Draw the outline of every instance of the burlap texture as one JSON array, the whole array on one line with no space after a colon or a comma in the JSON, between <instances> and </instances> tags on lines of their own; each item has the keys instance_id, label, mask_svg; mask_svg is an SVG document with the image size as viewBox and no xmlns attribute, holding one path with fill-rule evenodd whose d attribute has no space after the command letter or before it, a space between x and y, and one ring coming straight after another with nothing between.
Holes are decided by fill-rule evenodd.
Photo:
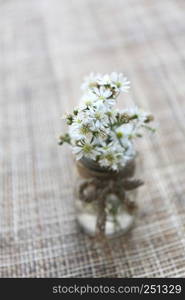
<instances>
[{"instance_id":1,"label":"burlap texture","mask_svg":"<svg viewBox=\"0 0 185 300\"><path fill-rule=\"evenodd\" d=\"M146 0L109 0L105 1L91 0L7 0L0 1L0 196L0 277L7 277L185 277L185 204L184 200L185 184L185 124L184 120L185 102L185 70L184 66L185 54L185 20L184 16L185 2L181 0L150 1ZM70 111L77 103L80 93L79 87L83 77L92 71L109 72L114 71L124 71L132 83L132 96L138 105L154 113L159 128L156 137L147 137L139 142L139 148L143 155L143 169L140 175L147 183L141 188L139 200L140 216L131 234L108 243L110 251L106 252L98 243L81 233L75 222L73 187L75 179L73 158L67 146L59 148L55 138L61 130L65 130L59 117L66 111ZM131 96L120 97L121 106L131 103Z\"/></svg>"}]
</instances>

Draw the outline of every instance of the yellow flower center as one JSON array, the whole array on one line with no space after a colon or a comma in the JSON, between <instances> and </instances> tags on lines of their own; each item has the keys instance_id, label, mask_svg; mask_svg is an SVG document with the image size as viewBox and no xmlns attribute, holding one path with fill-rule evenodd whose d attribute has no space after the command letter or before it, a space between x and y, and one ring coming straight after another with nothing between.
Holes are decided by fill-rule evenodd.
<instances>
[{"instance_id":1,"label":"yellow flower center","mask_svg":"<svg viewBox=\"0 0 185 300\"><path fill-rule=\"evenodd\" d=\"M122 138L123 138L123 133L119 131L118 130L117 134L116 134L119 139Z\"/></svg>"},{"instance_id":2,"label":"yellow flower center","mask_svg":"<svg viewBox=\"0 0 185 300\"><path fill-rule=\"evenodd\" d=\"M101 120L101 114L98 112L95 113L95 117L97 120Z\"/></svg>"},{"instance_id":3,"label":"yellow flower center","mask_svg":"<svg viewBox=\"0 0 185 300\"><path fill-rule=\"evenodd\" d=\"M89 127L89 125L84 125L84 123L80 129L80 133L85 135L89 133L90 132Z\"/></svg>"},{"instance_id":4,"label":"yellow flower center","mask_svg":"<svg viewBox=\"0 0 185 300\"><path fill-rule=\"evenodd\" d=\"M109 162L113 162L114 161L114 157L112 153L109 153L105 155L105 157Z\"/></svg>"},{"instance_id":5,"label":"yellow flower center","mask_svg":"<svg viewBox=\"0 0 185 300\"><path fill-rule=\"evenodd\" d=\"M104 96L100 96L99 99L101 100L105 100L105 97Z\"/></svg>"},{"instance_id":6,"label":"yellow flower center","mask_svg":"<svg viewBox=\"0 0 185 300\"><path fill-rule=\"evenodd\" d=\"M83 147L83 151L86 153L90 153L92 150L92 146L89 144L84 144Z\"/></svg>"}]
</instances>

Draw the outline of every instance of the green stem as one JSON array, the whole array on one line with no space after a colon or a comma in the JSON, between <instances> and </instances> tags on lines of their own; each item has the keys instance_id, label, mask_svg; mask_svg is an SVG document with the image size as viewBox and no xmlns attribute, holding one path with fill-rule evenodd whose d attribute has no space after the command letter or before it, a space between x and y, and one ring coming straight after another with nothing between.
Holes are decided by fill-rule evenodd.
<instances>
[{"instance_id":1,"label":"green stem","mask_svg":"<svg viewBox=\"0 0 185 300\"><path fill-rule=\"evenodd\" d=\"M124 150L128 150L127 149L123 144L119 138L117 136L116 132L114 128L114 124L111 124L110 116L109 118L108 116L110 126L112 130L115 134L118 141L122 148L124 148Z\"/></svg>"}]
</instances>

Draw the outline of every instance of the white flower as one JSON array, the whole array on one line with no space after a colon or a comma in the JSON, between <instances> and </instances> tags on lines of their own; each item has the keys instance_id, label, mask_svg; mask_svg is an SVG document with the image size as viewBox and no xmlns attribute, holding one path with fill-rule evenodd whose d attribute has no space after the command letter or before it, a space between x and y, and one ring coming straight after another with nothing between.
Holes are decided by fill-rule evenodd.
<instances>
[{"instance_id":1,"label":"white flower","mask_svg":"<svg viewBox=\"0 0 185 300\"><path fill-rule=\"evenodd\" d=\"M120 163L120 162L123 157L123 149L119 144L113 143L109 143L108 145L104 146L101 148L99 148L101 154L99 162L100 164L100 166L105 167L111 168L113 170L118 170Z\"/></svg>"},{"instance_id":2,"label":"white flower","mask_svg":"<svg viewBox=\"0 0 185 300\"><path fill-rule=\"evenodd\" d=\"M105 129L104 127L103 131L101 128L99 131L97 131L93 139L94 142L97 146L102 147L102 145L106 140L109 135L109 129Z\"/></svg>"},{"instance_id":3,"label":"white flower","mask_svg":"<svg viewBox=\"0 0 185 300\"><path fill-rule=\"evenodd\" d=\"M104 167L109 168L113 170L118 170L118 166L119 160L117 156L117 154L110 150L109 153L103 155L101 159L100 157L99 163L101 167Z\"/></svg>"},{"instance_id":4,"label":"white flower","mask_svg":"<svg viewBox=\"0 0 185 300\"><path fill-rule=\"evenodd\" d=\"M79 107L80 110L83 110L89 107L92 107L97 99L97 97L94 93L90 92L87 93L82 96Z\"/></svg>"},{"instance_id":5,"label":"white flower","mask_svg":"<svg viewBox=\"0 0 185 300\"><path fill-rule=\"evenodd\" d=\"M144 128L146 128L152 132L153 132L156 130L146 125L146 121L149 122L148 120L152 120L152 115L142 110L137 107L133 107L133 108L125 110L125 113L130 116L131 120L131 123L133 127L133 130L132 137L140 136L141 138L142 134L142 130L143 132Z\"/></svg>"},{"instance_id":6,"label":"white flower","mask_svg":"<svg viewBox=\"0 0 185 300\"><path fill-rule=\"evenodd\" d=\"M102 86L99 88L95 87L93 90L93 91L96 95L99 101L100 100L105 100L111 97L112 93L112 91L110 89L106 88L103 86Z\"/></svg>"},{"instance_id":7,"label":"white flower","mask_svg":"<svg viewBox=\"0 0 185 300\"><path fill-rule=\"evenodd\" d=\"M79 140L85 138L92 138L92 135L91 126L89 122L89 120L83 121L78 117L77 117L72 124L69 129L69 133L73 140Z\"/></svg>"},{"instance_id":8,"label":"white flower","mask_svg":"<svg viewBox=\"0 0 185 300\"><path fill-rule=\"evenodd\" d=\"M121 73L120 74L113 72L110 77L112 82L116 87L117 88L121 91L126 92L128 92L128 90L130 87L130 83L125 76Z\"/></svg>"},{"instance_id":9,"label":"white flower","mask_svg":"<svg viewBox=\"0 0 185 300\"><path fill-rule=\"evenodd\" d=\"M102 85L111 85L111 79L109 75L107 74L105 75L99 80L99 84Z\"/></svg>"},{"instance_id":10,"label":"white flower","mask_svg":"<svg viewBox=\"0 0 185 300\"><path fill-rule=\"evenodd\" d=\"M101 75L99 74L90 73L90 75L86 77L85 78L83 84L81 86L82 89L85 90L93 88L97 86L97 82L101 79Z\"/></svg>"},{"instance_id":11,"label":"white flower","mask_svg":"<svg viewBox=\"0 0 185 300\"><path fill-rule=\"evenodd\" d=\"M114 111L115 111L112 106L113 101L115 105L115 102L112 98L110 102L110 99L105 100L107 101L100 101L102 100L95 101L94 105L93 106L94 109L99 111L107 115L108 115L110 111L111 113L111 117L113 117Z\"/></svg>"},{"instance_id":12,"label":"white flower","mask_svg":"<svg viewBox=\"0 0 185 300\"><path fill-rule=\"evenodd\" d=\"M107 110L105 106L100 104L98 107L91 107L88 111L88 115L90 122L94 123L93 124L93 128L95 131L99 129L103 129L107 127L109 122L108 116L107 116L106 112Z\"/></svg>"},{"instance_id":13,"label":"white flower","mask_svg":"<svg viewBox=\"0 0 185 300\"><path fill-rule=\"evenodd\" d=\"M140 109L136 106L135 107L128 109L127 112L129 115L133 115L137 116L137 120L141 123L145 123L144 122L147 118L149 115L148 113Z\"/></svg>"},{"instance_id":14,"label":"white flower","mask_svg":"<svg viewBox=\"0 0 185 300\"><path fill-rule=\"evenodd\" d=\"M76 156L77 160L81 159L83 156L87 158L89 158L93 160L95 160L98 153L95 146L89 142L82 142L79 146L77 145L73 147L73 152Z\"/></svg>"},{"instance_id":15,"label":"white flower","mask_svg":"<svg viewBox=\"0 0 185 300\"><path fill-rule=\"evenodd\" d=\"M134 137L135 132L134 125L129 123L125 124L124 124L117 128L116 127L115 134L116 138L121 140L130 139Z\"/></svg>"}]
</instances>

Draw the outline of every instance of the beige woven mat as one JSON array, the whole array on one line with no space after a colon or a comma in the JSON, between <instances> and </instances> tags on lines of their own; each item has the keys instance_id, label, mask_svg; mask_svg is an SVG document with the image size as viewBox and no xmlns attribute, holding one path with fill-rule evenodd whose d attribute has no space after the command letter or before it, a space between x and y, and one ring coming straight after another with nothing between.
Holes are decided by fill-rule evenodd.
<instances>
[{"instance_id":1,"label":"beige woven mat","mask_svg":"<svg viewBox=\"0 0 185 300\"><path fill-rule=\"evenodd\" d=\"M0 277L7 277L181 277L185 277L185 114L185 2L180 0L115 0L69 0L0 0L0 188ZM103 250L101 246L81 233L75 221L73 186L75 180L72 157L67 147L61 148L57 146L55 137L63 129L60 117L66 110L70 111L73 105L77 104L80 93L79 87L84 76L92 71L109 72L114 71L124 71L132 82L132 96L139 105L155 114L159 129L155 138L148 137L141 142L139 147L144 155L144 171L140 172L146 183L140 193L140 217L130 236L116 240L108 245L108 252ZM122 105L131 101L129 96L119 101Z\"/></svg>"}]
</instances>

